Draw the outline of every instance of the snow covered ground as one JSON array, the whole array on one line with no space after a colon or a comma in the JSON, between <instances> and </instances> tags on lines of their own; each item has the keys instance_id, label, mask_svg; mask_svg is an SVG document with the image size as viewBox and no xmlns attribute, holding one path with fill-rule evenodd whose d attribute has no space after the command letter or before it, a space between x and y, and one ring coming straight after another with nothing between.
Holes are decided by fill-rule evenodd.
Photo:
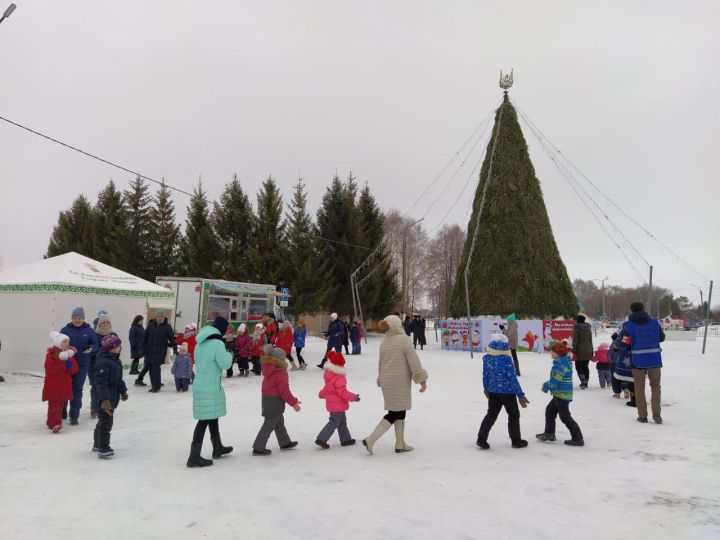
<instances>
[{"instance_id":1,"label":"snow covered ground","mask_svg":"<svg viewBox=\"0 0 720 540\"><path fill-rule=\"evenodd\" d=\"M521 354L522 384L531 403L522 413L521 427L530 447L519 450L510 448L503 412L490 435L491 451L480 451L475 445L476 434L487 405L482 393L481 356L441 351L430 334L431 345L420 355L431 376L426 394L414 393L414 409L408 414L406 438L416 451L395 455L392 431L380 440L372 457L360 446L341 448L335 438L326 452L313 444L326 419L323 401L316 397L323 378L316 367L325 343L312 339L307 349L308 371L291 373L291 388L303 403L301 413L285 412L290 436L301 443L296 450L281 452L271 439L272 457L251 457L251 444L260 425L260 377L224 379L229 413L220 423L224 441L236 450L205 470L185 468L193 426L190 394L176 394L166 365L163 374L166 387L157 395L130 385L130 400L119 406L112 435L115 458L104 462L90 452L94 423L84 409L79 427L66 426L55 436L44 425L46 406L41 401L42 378L5 374L8 382L0 385L0 536L5 539L36 538L215 538L270 539L377 538L381 539L558 538L720 538L720 411L716 389L720 374L720 338L711 338L708 356L700 356L700 343L671 342L664 345L663 394L663 425L636 423L634 410L598 387L594 368L591 388L577 394L570 409L583 430L587 446L573 449L561 444L567 433L558 421L559 443L538 443L533 435L543 430L543 413L548 397L539 390L550 370L550 355ZM348 413L349 427L358 441L369 433L383 414L381 393L375 384L378 337L373 337L360 357L348 357L349 388L363 397ZM210 444L206 437L204 455L209 458Z\"/></svg>"}]
</instances>

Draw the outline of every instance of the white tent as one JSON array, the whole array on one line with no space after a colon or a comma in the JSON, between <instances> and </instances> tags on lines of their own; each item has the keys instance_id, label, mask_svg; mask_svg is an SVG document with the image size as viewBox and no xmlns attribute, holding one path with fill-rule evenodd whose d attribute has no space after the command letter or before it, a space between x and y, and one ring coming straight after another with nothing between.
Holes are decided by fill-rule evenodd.
<instances>
[{"instance_id":1,"label":"white tent","mask_svg":"<svg viewBox=\"0 0 720 540\"><path fill-rule=\"evenodd\" d=\"M48 337L50 331L59 330L70 321L72 309L79 306L84 308L87 321L90 325L102 307L108 311L114 330L123 340L123 363L128 363L130 350L128 339L129 328L135 315L151 316L156 308L173 309L175 303L172 291L74 252L0 271L0 339L2 346L0 353L0 371L44 372L45 349L50 345Z\"/></svg>"}]
</instances>

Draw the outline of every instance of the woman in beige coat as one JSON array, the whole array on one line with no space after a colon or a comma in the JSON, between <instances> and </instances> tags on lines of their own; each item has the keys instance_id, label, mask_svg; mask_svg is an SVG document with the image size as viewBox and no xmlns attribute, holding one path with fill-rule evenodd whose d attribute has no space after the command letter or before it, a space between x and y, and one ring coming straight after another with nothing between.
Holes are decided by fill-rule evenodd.
<instances>
[{"instance_id":1,"label":"woman in beige coat","mask_svg":"<svg viewBox=\"0 0 720 540\"><path fill-rule=\"evenodd\" d=\"M424 370L418 357L404 330L402 322L398 316L390 315L380 322L379 327L386 334L380 346L379 357L379 375L377 381L382 390L384 399L384 407L388 412L370 435L363 440L363 444L369 453L373 455L373 446L379 438L394 425L396 435L395 452L399 453L414 450L404 442L404 430L406 411L411 410L411 389L412 381L420 385L420 392L425 392L427 388L428 373Z\"/></svg>"}]
</instances>

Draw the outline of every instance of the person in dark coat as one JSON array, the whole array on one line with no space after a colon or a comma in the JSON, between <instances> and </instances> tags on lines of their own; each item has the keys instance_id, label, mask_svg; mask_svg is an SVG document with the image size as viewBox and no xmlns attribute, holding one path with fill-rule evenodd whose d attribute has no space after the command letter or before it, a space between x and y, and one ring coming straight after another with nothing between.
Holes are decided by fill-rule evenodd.
<instances>
[{"instance_id":1,"label":"person in dark coat","mask_svg":"<svg viewBox=\"0 0 720 540\"><path fill-rule=\"evenodd\" d=\"M576 324L574 325L572 339L572 348L575 358L575 366L580 382L580 388L585 390L588 386L589 376L589 363L594 354L594 348L592 340L592 328L584 316L580 315L576 317Z\"/></svg>"},{"instance_id":2,"label":"person in dark coat","mask_svg":"<svg viewBox=\"0 0 720 540\"><path fill-rule=\"evenodd\" d=\"M114 414L121 398L124 401L128 399L127 388L122 376L123 369L120 357L122 340L115 334L109 334L102 339L100 352L97 354L94 372L93 383L99 411L97 424L94 433L93 451L98 453L99 458L107 459L114 455L114 451L110 446L111 430L113 426Z\"/></svg>"},{"instance_id":3,"label":"person in dark coat","mask_svg":"<svg viewBox=\"0 0 720 540\"><path fill-rule=\"evenodd\" d=\"M327 359L327 353L333 349L338 352L342 352L342 339L344 331L344 326L338 319L337 313L332 313L330 316L330 320L326 334L327 342L326 352L321 362L317 367L323 369Z\"/></svg>"},{"instance_id":4,"label":"person in dark coat","mask_svg":"<svg viewBox=\"0 0 720 540\"><path fill-rule=\"evenodd\" d=\"M345 354L349 356L349 350L348 350L350 339L350 326L347 320L342 320L341 323L343 327L342 344L345 350Z\"/></svg>"},{"instance_id":5,"label":"person in dark coat","mask_svg":"<svg viewBox=\"0 0 720 540\"><path fill-rule=\"evenodd\" d=\"M98 344L96 334L90 325L84 321L85 317L84 308L76 307L72 312L72 321L61 329L60 333L69 337L70 345L78 351L75 357L78 365L78 371L72 376L73 398L70 403L69 417L71 425L78 425L78 419L82 404L83 389L90 367L90 356L98 350ZM62 418L68 417L67 412L63 409Z\"/></svg>"},{"instance_id":6,"label":"person in dark coat","mask_svg":"<svg viewBox=\"0 0 720 540\"><path fill-rule=\"evenodd\" d=\"M139 360L144 356L143 350L145 331L143 324L144 322L144 318L141 314L134 317L129 333L129 340L131 351L131 357L132 359L131 368L129 372L130 375L138 375Z\"/></svg>"},{"instance_id":7,"label":"person in dark coat","mask_svg":"<svg viewBox=\"0 0 720 540\"><path fill-rule=\"evenodd\" d=\"M412 332L412 321L409 315L406 315L406 316L403 322L403 326L406 336L410 336Z\"/></svg>"},{"instance_id":8,"label":"person in dark coat","mask_svg":"<svg viewBox=\"0 0 720 540\"><path fill-rule=\"evenodd\" d=\"M177 355L177 347L174 332L172 326L168 322L163 309L158 309L155 313L155 318L148 323L145 333L143 348L146 363L149 367L151 386L149 392L156 393L160 391L161 385L161 366L165 361L168 348L172 348L175 355ZM139 377L135 384L139 386L144 386L143 380Z\"/></svg>"},{"instance_id":9,"label":"person in dark coat","mask_svg":"<svg viewBox=\"0 0 720 540\"><path fill-rule=\"evenodd\" d=\"M415 315L412 324L411 329L413 336L413 345L415 349L419 343L422 351L426 344L425 327L425 321L419 315Z\"/></svg>"},{"instance_id":10,"label":"person in dark coat","mask_svg":"<svg viewBox=\"0 0 720 540\"><path fill-rule=\"evenodd\" d=\"M356 355L361 353L361 341L360 324L357 320L353 322L350 330L350 334L352 346L352 354Z\"/></svg>"}]
</instances>

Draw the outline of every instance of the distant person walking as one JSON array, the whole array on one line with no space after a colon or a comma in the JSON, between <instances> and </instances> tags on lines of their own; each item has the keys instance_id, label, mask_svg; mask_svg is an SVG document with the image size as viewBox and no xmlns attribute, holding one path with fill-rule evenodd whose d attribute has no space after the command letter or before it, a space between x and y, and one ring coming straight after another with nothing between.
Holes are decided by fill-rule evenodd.
<instances>
[{"instance_id":1,"label":"distant person walking","mask_svg":"<svg viewBox=\"0 0 720 540\"><path fill-rule=\"evenodd\" d=\"M162 385L161 376L161 365L165 362L168 348L172 348L174 354L177 355L177 347L174 332L166 317L164 309L158 309L155 313L155 318L149 322L146 329L143 349L145 356L145 361L149 366L151 385L149 392L156 393L160 391ZM135 384L139 386L144 386L141 374Z\"/></svg>"},{"instance_id":2,"label":"distant person walking","mask_svg":"<svg viewBox=\"0 0 720 540\"><path fill-rule=\"evenodd\" d=\"M426 344L425 327L425 323L424 319L421 319L420 315L415 315L412 322L411 329L413 336L413 346L415 349L419 343L422 351Z\"/></svg>"},{"instance_id":3,"label":"distant person walking","mask_svg":"<svg viewBox=\"0 0 720 540\"><path fill-rule=\"evenodd\" d=\"M517 376L520 376L519 360L517 354L517 349L519 341L518 332L518 325L515 313L512 313L507 316L507 326L500 325L500 327L503 333L507 338L515 370Z\"/></svg>"},{"instance_id":4,"label":"distant person walking","mask_svg":"<svg viewBox=\"0 0 720 540\"><path fill-rule=\"evenodd\" d=\"M129 372L130 375L139 375L139 361L144 355L143 351L145 330L143 325L144 321L144 317L141 315L134 316L129 332L130 353L132 359L131 368Z\"/></svg>"},{"instance_id":5,"label":"distant person walking","mask_svg":"<svg viewBox=\"0 0 720 540\"><path fill-rule=\"evenodd\" d=\"M573 329L572 340L572 350L574 354L575 365L578 376L580 380L580 388L585 390L588 386L589 376L589 363L594 354L594 348L592 340L592 328L590 324L586 322L586 318L582 315L578 315Z\"/></svg>"},{"instance_id":6,"label":"distant person walking","mask_svg":"<svg viewBox=\"0 0 720 540\"><path fill-rule=\"evenodd\" d=\"M323 369L327 359L327 353L333 349L337 352L342 352L342 339L344 331L345 331L344 326L338 319L337 313L331 313L328 328L326 334L327 343L326 352L321 362L316 367Z\"/></svg>"}]
</instances>

